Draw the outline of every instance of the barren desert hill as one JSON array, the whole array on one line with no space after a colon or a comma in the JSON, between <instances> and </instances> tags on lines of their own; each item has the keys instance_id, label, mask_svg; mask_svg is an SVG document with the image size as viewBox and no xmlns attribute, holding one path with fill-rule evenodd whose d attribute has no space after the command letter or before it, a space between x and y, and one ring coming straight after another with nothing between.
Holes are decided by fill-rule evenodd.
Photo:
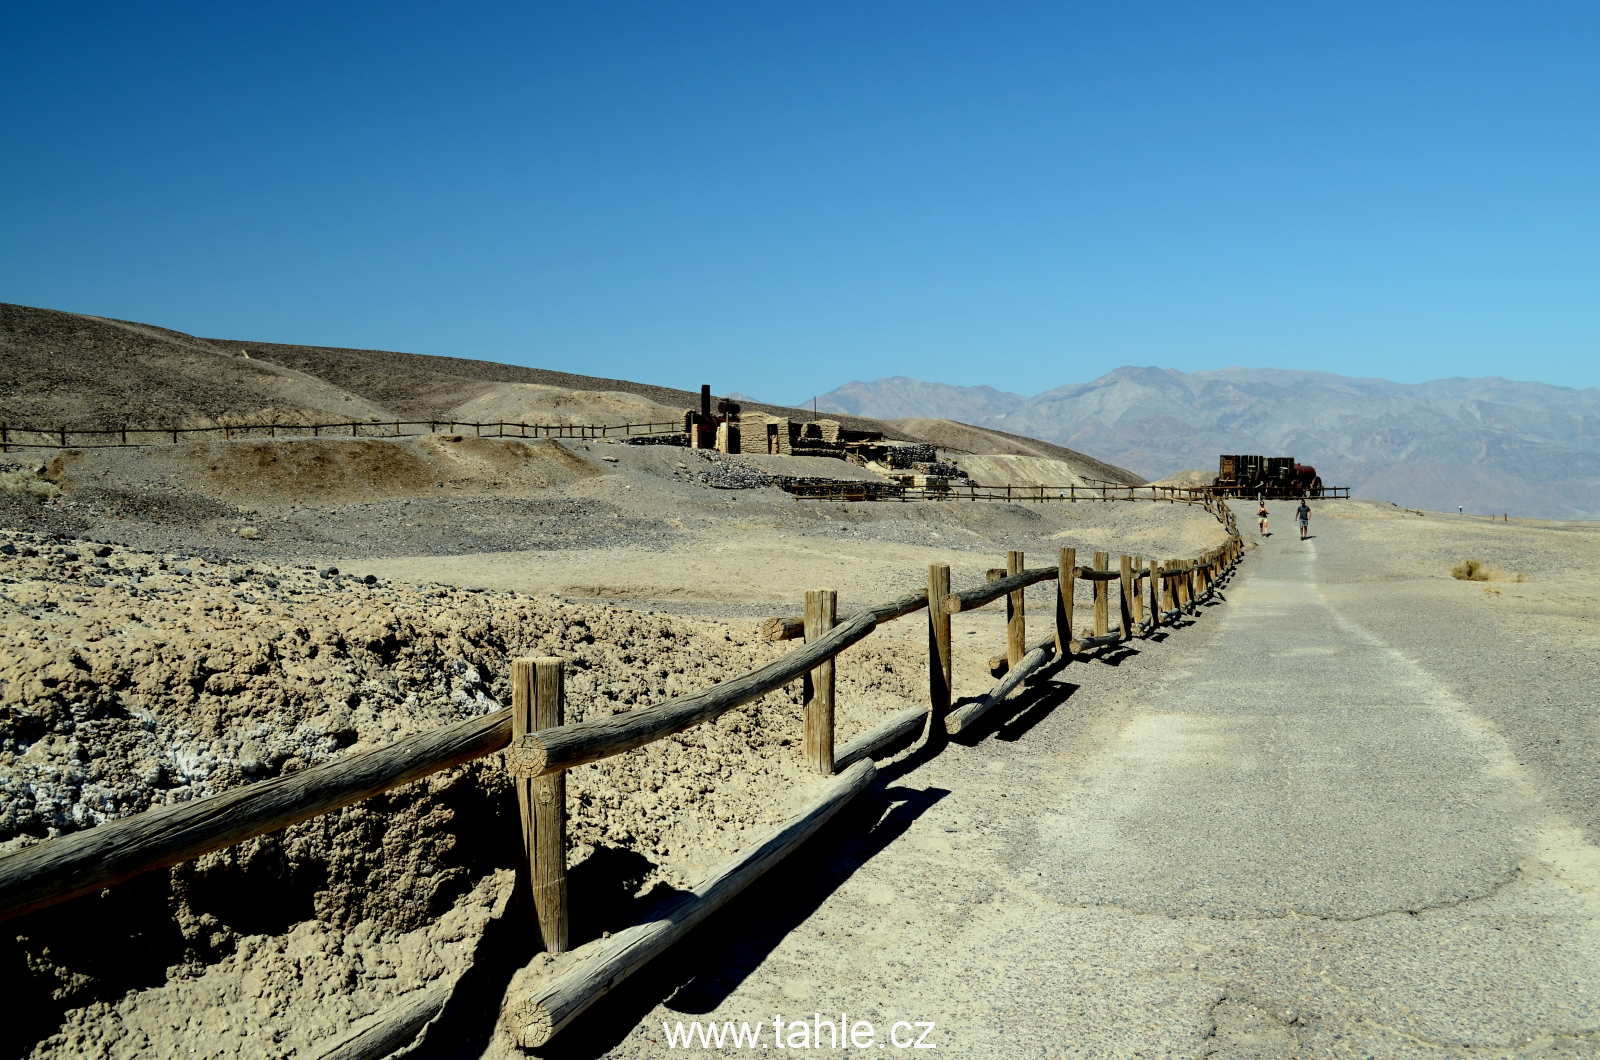
<instances>
[{"instance_id":1,"label":"barren desert hill","mask_svg":"<svg viewBox=\"0 0 1600 1060\"><path fill-rule=\"evenodd\" d=\"M273 362L325 380L404 416L462 416L462 408L490 403L504 385L528 385L578 391L631 394L645 399L657 408L679 410L699 404L699 393L637 382L444 356L206 339L214 345L248 351L250 357ZM945 419L880 419L830 411L848 429L880 432L891 439L927 442L961 452L1039 457L1071 464L1085 476L1134 485L1145 481L1128 471L1069 448L1038 439ZM794 418L811 418L808 410L741 399L743 409Z\"/></svg>"},{"instance_id":2,"label":"barren desert hill","mask_svg":"<svg viewBox=\"0 0 1600 1060\"><path fill-rule=\"evenodd\" d=\"M384 410L318 378L275 364L243 358L192 336L147 325L0 303L0 419L14 426L105 428L131 423L185 425L270 414L292 423L300 414L347 421L381 415Z\"/></svg>"},{"instance_id":3,"label":"barren desert hill","mask_svg":"<svg viewBox=\"0 0 1600 1060\"><path fill-rule=\"evenodd\" d=\"M1143 485L1146 480L1125 469L1097 459L1079 451L1034 438L948 419L930 418L912 418L885 421L889 426L909 437L934 444L944 449L974 454L1024 457L1068 464L1073 472L1086 479L1133 485Z\"/></svg>"},{"instance_id":4,"label":"barren desert hill","mask_svg":"<svg viewBox=\"0 0 1600 1060\"><path fill-rule=\"evenodd\" d=\"M0 420L15 426L81 429L274 421L283 422L418 419L563 423L671 422L700 401L698 391L465 358L367 349L348 349L201 337L141 323L0 303ZM882 432L889 439L926 442L965 452L1027 456L1066 462L1081 476L1130 483L1144 481L1128 471L1064 447L995 430L938 420L896 422L834 413L847 429ZM812 417L806 410L746 401L744 409L798 419Z\"/></svg>"},{"instance_id":5,"label":"barren desert hill","mask_svg":"<svg viewBox=\"0 0 1600 1060\"><path fill-rule=\"evenodd\" d=\"M339 419L449 418L465 406L492 396L508 386L634 395L640 409L670 409L676 415L700 402L696 391L469 359L378 350L319 347L200 337L147 324L0 302L0 417L9 423L86 429L134 424L175 424L279 414L292 420L296 413ZM851 428L893 432L875 420L837 416ZM760 405L758 410L800 416L799 410Z\"/></svg>"}]
</instances>

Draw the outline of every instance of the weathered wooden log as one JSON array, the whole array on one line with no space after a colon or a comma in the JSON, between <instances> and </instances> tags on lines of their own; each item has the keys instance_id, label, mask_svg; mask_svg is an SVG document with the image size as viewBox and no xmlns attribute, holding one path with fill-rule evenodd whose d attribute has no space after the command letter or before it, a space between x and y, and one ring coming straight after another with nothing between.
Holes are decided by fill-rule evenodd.
<instances>
[{"instance_id":1,"label":"weathered wooden log","mask_svg":"<svg viewBox=\"0 0 1600 1060\"><path fill-rule=\"evenodd\" d=\"M312 1060L380 1060L411 1044L427 1023L439 1014L449 997L450 990L442 983L434 983L404 997L372 1019L359 1024L311 1053Z\"/></svg>"},{"instance_id":2,"label":"weathered wooden log","mask_svg":"<svg viewBox=\"0 0 1600 1060\"><path fill-rule=\"evenodd\" d=\"M526 876L540 943L550 953L566 952L569 946L569 909L566 864L566 794L565 773L532 778L518 778L514 781L518 797L526 871L519 874ZM512 732L514 741L527 733L564 724L564 659L549 657L513 659L512 669Z\"/></svg>"},{"instance_id":3,"label":"weathered wooden log","mask_svg":"<svg viewBox=\"0 0 1600 1060\"><path fill-rule=\"evenodd\" d=\"M1138 580L1144 576L1143 557L1124 557L1124 571L1133 570L1132 578L1123 580L1125 596L1131 601L1135 631L1142 631L1145 624L1145 613L1142 589Z\"/></svg>"},{"instance_id":4,"label":"weathered wooden log","mask_svg":"<svg viewBox=\"0 0 1600 1060\"><path fill-rule=\"evenodd\" d=\"M805 675L802 697L803 709L803 757L813 771L822 775L832 775L834 770L835 661L832 656L820 662ZM812 643L819 640L837 624L836 592L832 590L808 590L805 595L806 641Z\"/></svg>"},{"instance_id":5,"label":"weathered wooden log","mask_svg":"<svg viewBox=\"0 0 1600 1060\"><path fill-rule=\"evenodd\" d=\"M875 756L882 748L890 746L921 731L927 722L929 711L918 706L891 716L872 728L851 740L840 749L835 759L835 769L842 772L857 761Z\"/></svg>"},{"instance_id":6,"label":"weathered wooden log","mask_svg":"<svg viewBox=\"0 0 1600 1060\"><path fill-rule=\"evenodd\" d=\"M1027 652L1026 637L1025 589L1018 588L1007 595L1007 661L1010 666L1015 666ZM1016 576L1024 570L1024 552L1011 549L1007 557L1007 576Z\"/></svg>"},{"instance_id":7,"label":"weathered wooden log","mask_svg":"<svg viewBox=\"0 0 1600 1060\"><path fill-rule=\"evenodd\" d=\"M865 609L873 614L876 622L880 624L900 618L920 610L928 605L928 596L926 591L920 591L875 607Z\"/></svg>"},{"instance_id":8,"label":"weathered wooden log","mask_svg":"<svg viewBox=\"0 0 1600 1060\"><path fill-rule=\"evenodd\" d=\"M951 617L940 607L929 607L928 612L928 647L929 709L935 718L941 718L949 709L953 684L953 661L951 637ZM941 601L950 591L950 568L944 564L930 564L928 568L928 586L927 599Z\"/></svg>"},{"instance_id":9,"label":"weathered wooden log","mask_svg":"<svg viewBox=\"0 0 1600 1060\"><path fill-rule=\"evenodd\" d=\"M804 617L794 616L765 618L758 627L758 635L764 640L773 642L804 638L805 622Z\"/></svg>"},{"instance_id":10,"label":"weathered wooden log","mask_svg":"<svg viewBox=\"0 0 1600 1060\"><path fill-rule=\"evenodd\" d=\"M879 622L897 618L926 606L925 590L853 613L822 637L758 669L712 687L650 707L530 734L507 747L507 769L517 776L535 776L567 769L619 754L715 718L803 676L809 669L870 635Z\"/></svg>"},{"instance_id":11,"label":"weathered wooden log","mask_svg":"<svg viewBox=\"0 0 1600 1060\"><path fill-rule=\"evenodd\" d=\"M699 886L667 907L658 918L622 931L601 943L587 959L552 981L540 982L523 972L514 976L503 1003L501 1021L523 1049L543 1045L603 995L677 941L801 844L874 779L877 766L863 759L838 776L818 798L759 843L727 861Z\"/></svg>"},{"instance_id":12,"label":"weathered wooden log","mask_svg":"<svg viewBox=\"0 0 1600 1060\"><path fill-rule=\"evenodd\" d=\"M945 596L941 605L946 613L954 614L984 606L1012 592L1040 582L1057 578L1058 570L1055 566L1025 570L1017 575L1000 578L981 587Z\"/></svg>"},{"instance_id":13,"label":"weathered wooden log","mask_svg":"<svg viewBox=\"0 0 1600 1060\"><path fill-rule=\"evenodd\" d=\"M1093 636L1081 638L1072 642L1071 649L1074 654L1092 650L1101 647L1113 645L1120 643L1122 639L1121 631L1100 636Z\"/></svg>"},{"instance_id":14,"label":"weathered wooden log","mask_svg":"<svg viewBox=\"0 0 1600 1060\"><path fill-rule=\"evenodd\" d=\"M0 858L0 919L6 919L107 887L145 872L165 867L314 817L505 748L511 739L511 711L503 709L485 717L470 719L289 775L174 806L160 808L47 841Z\"/></svg>"},{"instance_id":15,"label":"weathered wooden log","mask_svg":"<svg viewBox=\"0 0 1600 1060\"><path fill-rule=\"evenodd\" d=\"M1162 620L1162 585L1163 581L1160 571L1160 562L1152 559L1149 563L1147 568L1148 580L1150 623L1151 630L1160 625Z\"/></svg>"},{"instance_id":16,"label":"weathered wooden log","mask_svg":"<svg viewBox=\"0 0 1600 1060\"><path fill-rule=\"evenodd\" d=\"M1058 590L1055 601L1055 649L1070 662L1075 583L1075 548L1064 547L1058 551Z\"/></svg>"},{"instance_id":17,"label":"weathered wooden log","mask_svg":"<svg viewBox=\"0 0 1600 1060\"><path fill-rule=\"evenodd\" d=\"M1136 585L1132 576L1132 558L1124 553L1120 558L1120 574L1119 611L1120 627L1124 641L1133 637L1133 619L1132 608Z\"/></svg>"},{"instance_id":18,"label":"weathered wooden log","mask_svg":"<svg viewBox=\"0 0 1600 1060\"><path fill-rule=\"evenodd\" d=\"M998 678L1004 675L1010 668L1010 661L1007 655L990 656L987 662L987 669L991 676Z\"/></svg>"},{"instance_id":19,"label":"weathered wooden log","mask_svg":"<svg viewBox=\"0 0 1600 1060\"><path fill-rule=\"evenodd\" d=\"M1109 581L1104 579L1096 579L1094 583L1093 608L1093 635L1098 638L1109 633L1109 608L1108 591ZM1094 554L1094 571L1105 573L1108 568L1108 553L1097 550Z\"/></svg>"},{"instance_id":20,"label":"weathered wooden log","mask_svg":"<svg viewBox=\"0 0 1600 1060\"><path fill-rule=\"evenodd\" d=\"M1030 674L1054 654L1054 634L1032 647L995 687L982 699L954 710L944 719L947 733L954 735L971 726L996 704L1002 701Z\"/></svg>"},{"instance_id":21,"label":"weathered wooden log","mask_svg":"<svg viewBox=\"0 0 1600 1060\"><path fill-rule=\"evenodd\" d=\"M1122 576L1119 570L1103 570L1091 568L1080 567L1075 574L1078 579L1095 582L1107 582L1120 580Z\"/></svg>"},{"instance_id":22,"label":"weathered wooden log","mask_svg":"<svg viewBox=\"0 0 1600 1060\"><path fill-rule=\"evenodd\" d=\"M803 639L805 634L805 620L803 616L783 616L765 619L757 627L758 635L764 640L773 642ZM877 619L880 623L893 620L919 610L926 606L927 594L913 594L895 602L895 610L885 612Z\"/></svg>"}]
</instances>

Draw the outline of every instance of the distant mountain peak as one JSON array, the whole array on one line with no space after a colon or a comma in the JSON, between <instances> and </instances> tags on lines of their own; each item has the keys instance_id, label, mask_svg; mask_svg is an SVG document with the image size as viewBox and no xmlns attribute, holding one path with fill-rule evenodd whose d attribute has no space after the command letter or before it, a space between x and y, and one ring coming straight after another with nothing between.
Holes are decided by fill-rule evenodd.
<instances>
[{"instance_id":1,"label":"distant mountain peak","mask_svg":"<svg viewBox=\"0 0 1600 1060\"><path fill-rule=\"evenodd\" d=\"M999 429L1078 450L1156 480L1181 469L1213 467L1222 452L1288 456L1318 467L1326 483L1352 486L1357 494L1435 510L1454 510L1457 505L1550 518L1600 519L1600 388L1581 390L1500 378L1444 379L1414 384L1296 369L1231 367L1197 372L1125 364L1087 382L1060 386L1028 398L982 386L958 386L899 377L847 384L818 398L818 409L884 419L943 419Z\"/></svg>"},{"instance_id":2,"label":"distant mountain peak","mask_svg":"<svg viewBox=\"0 0 1600 1060\"><path fill-rule=\"evenodd\" d=\"M952 419L962 422L976 423L987 417L1000 417L1028 400L1021 395L1006 392L987 386L961 386L897 376L869 382L853 381L816 398L817 410L883 419L914 419L923 418Z\"/></svg>"}]
</instances>

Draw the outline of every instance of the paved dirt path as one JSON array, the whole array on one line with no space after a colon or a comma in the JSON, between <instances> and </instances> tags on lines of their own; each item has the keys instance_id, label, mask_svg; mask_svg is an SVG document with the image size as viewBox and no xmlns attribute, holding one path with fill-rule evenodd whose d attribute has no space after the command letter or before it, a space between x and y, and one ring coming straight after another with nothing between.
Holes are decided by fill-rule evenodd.
<instances>
[{"instance_id":1,"label":"paved dirt path","mask_svg":"<svg viewBox=\"0 0 1600 1060\"><path fill-rule=\"evenodd\" d=\"M763 1021L813 1019L872 1020L875 1052L895 1020L935 1022L928 1040L945 1052L975 1057L1600 1056L1600 853L1545 806L1495 733L1414 662L1345 618L1318 590L1318 547L1337 549L1338 528L1325 541L1270 540L1202 621L1119 661L1067 667L972 744L886 765L881 786L844 822L799 854L784 878L762 883L655 969L596 1010L551 1055L668 1056L662 1020Z\"/></svg>"}]
</instances>

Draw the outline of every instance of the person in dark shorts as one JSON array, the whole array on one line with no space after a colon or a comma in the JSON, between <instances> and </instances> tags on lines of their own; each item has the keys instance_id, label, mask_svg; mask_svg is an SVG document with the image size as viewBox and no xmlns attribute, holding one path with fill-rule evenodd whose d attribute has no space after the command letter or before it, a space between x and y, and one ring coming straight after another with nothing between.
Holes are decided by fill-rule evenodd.
<instances>
[{"instance_id":1,"label":"person in dark shorts","mask_svg":"<svg viewBox=\"0 0 1600 1060\"><path fill-rule=\"evenodd\" d=\"M1268 509L1263 498L1259 503L1258 510L1256 514L1259 521L1259 531L1261 536L1269 536L1268 527Z\"/></svg>"},{"instance_id":2,"label":"person in dark shorts","mask_svg":"<svg viewBox=\"0 0 1600 1060\"><path fill-rule=\"evenodd\" d=\"M1296 510L1296 517L1299 527L1300 539L1305 540L1308 536L1308 524L1311 511L1304 497L1302 499L1299 506Z\"/></svg>"}]
</instances>

